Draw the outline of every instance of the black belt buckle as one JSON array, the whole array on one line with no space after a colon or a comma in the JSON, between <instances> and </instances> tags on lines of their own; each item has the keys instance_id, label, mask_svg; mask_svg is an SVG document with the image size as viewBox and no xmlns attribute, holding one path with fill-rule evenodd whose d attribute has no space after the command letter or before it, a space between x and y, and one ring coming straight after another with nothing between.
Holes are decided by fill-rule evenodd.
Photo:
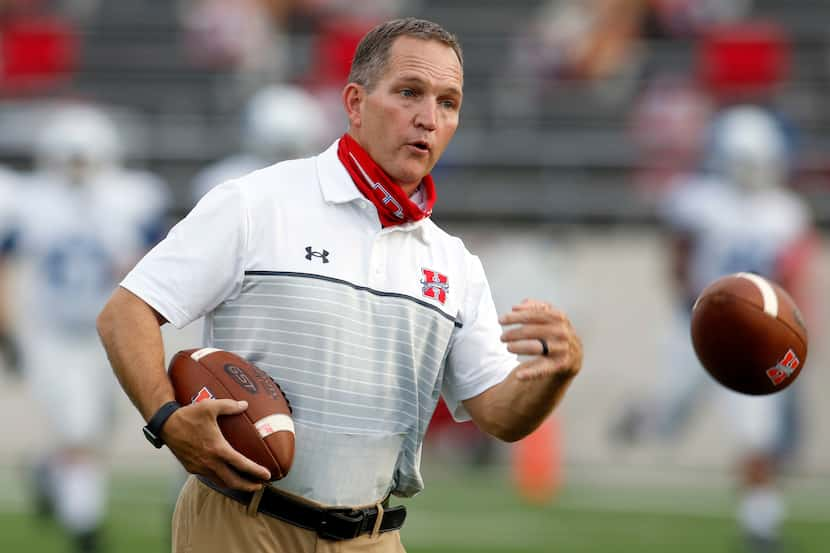
<instances>
[{"instance_id":1,"label":"black belt buckle","mask_svg":"<svg viewBox=\"0 0 830 553\"><path fill-rule=\"evenodd\" d=\"M362 509L351 511L340 511L326 510L317 532L321 538L338 541L349 539L353 539L368 531L369 521L373 510L367 509Z\"/></svg>"}]
</instances>

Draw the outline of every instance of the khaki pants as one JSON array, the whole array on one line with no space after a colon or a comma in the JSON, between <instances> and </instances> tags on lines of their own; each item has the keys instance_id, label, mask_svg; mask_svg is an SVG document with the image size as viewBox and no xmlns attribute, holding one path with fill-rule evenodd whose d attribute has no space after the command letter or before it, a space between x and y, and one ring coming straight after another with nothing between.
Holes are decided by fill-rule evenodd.
<instances>
[{"instance_id":1,"label":"khaki pants","mask_svg":"<svg viewBox=\"0 0 830 553\"><path fill-rule=\"evenodd\" d=\"M385 553L406 553L401 543L399 531L386 532L374 538L369 535L363 535L352 540L332 541L319 538L315 532L298 527L261 513L254 516L247 514L246 506L211 489L191 475L186 482L178 498L172 522L172 553Z\"/></svg>"}]
</instances>

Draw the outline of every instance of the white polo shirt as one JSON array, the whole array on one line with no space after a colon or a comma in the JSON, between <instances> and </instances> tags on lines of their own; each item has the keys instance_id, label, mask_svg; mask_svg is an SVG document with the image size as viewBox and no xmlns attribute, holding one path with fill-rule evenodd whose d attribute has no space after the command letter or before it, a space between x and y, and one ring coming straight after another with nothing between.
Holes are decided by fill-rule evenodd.
<instances>
[{"instance_id":1,"label":"white polo shirt","mask_svg":"<svg viewBox=\"0 0 830 553\"><path fill-rule=\"evenodd\" d=\"M259 366L279 382L293 406L296 435L295 460L290 475L272 485L327 506L371 505L391 492L405 497L424 488L419 469L423 436L441 393L457 420L469 419L460 402L475 396L503 380L518 362L499 339L502 332L480 260L467 251L460 239L448 235L428 219L382 230L375 207L359 191L338 159L336 143L318 157L280 163L215 187L121 283L179 328L204 315L206 345L236 352Z\"/></svg>"}]
</instances>

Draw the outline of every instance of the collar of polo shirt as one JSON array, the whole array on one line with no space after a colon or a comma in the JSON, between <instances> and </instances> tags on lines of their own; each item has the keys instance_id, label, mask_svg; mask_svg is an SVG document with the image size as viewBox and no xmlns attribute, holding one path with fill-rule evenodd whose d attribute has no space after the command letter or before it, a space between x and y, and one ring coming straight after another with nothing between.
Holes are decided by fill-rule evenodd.
<instances>
[{"instance_id":1,"label":"collar of polo shirt","mask_svg":"<svg viewBox=\"0 0 830 553\"><path fill-rule=\"evenodd\" d=\"M326 150L317 157L317 163L318 177L322 195L326 202L332 204L340 204L359 201L367 201L352 180L350 175L337 157L338 139ZM429 244L431 237L429 217L415 222L392 226L380 230L381 233L398 232L414 232L424 243Z\"/></svg>"}]
</instances>

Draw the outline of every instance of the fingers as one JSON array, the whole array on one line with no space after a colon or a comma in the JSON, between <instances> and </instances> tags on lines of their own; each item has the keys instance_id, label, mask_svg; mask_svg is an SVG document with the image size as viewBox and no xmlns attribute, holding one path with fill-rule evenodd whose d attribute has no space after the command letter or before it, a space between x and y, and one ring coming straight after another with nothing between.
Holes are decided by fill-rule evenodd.
<instances>
[{"instance_id":1,"label":"fingers","mask_svg":"<svg viewBox=\"0 0 830 553\"><path fill-rule=\"evenodd\" d=\"M502 341L508 342L518 340L536 340L540 338L548 340L549 349L553 342L567 339L568 332L564 325L553 325L527 324L504 331L501 337ZM539 346L538 340L537 345Z\"/></svg>"},{"instance_id":2,"label":"fingers","mask_svg":"<svg viewBox=\"0 0 830 553\"><path fill-rule=\"evenodd\" d=\"M225 486L247 491L253 491L259 489L264 481L269 481L271 476L268 469L256 463L233 448L221 432L217 419L220 416L238 415L246 410L248 406L247 402L227 399L205 400L179 409L175 428L171 427L170 440L166 439L168 446L189 472L203 475ZM166 428L174 421L172 417Z\"/></svg>"},{"instance_id":3,"label":"fingers","mask_svg":"<svg viewBox=\"0 0 830 553\"><path fill-rule=\"evenodd\" d=\"M536 300L527 299L499 318L500 323L504 325L513 325L502 333L501 340L506 343L508 351L520 355L536 356L534 358L521 364L517 369L516 376L521 380L544 378L554 375L576 373L581 365L581 351L580 342L566 314L547 303Z\"/></svg>"},{"instance_id":4,"label":"fingers","mask_svg":"<svg viewBox=\"0 0 830 553\"><path fill-rule=\"evenodd\" d=\"M226 464L219 464L215 467L213 476L207 476L222 486L245 491L254 492L260 489L263 485L263 481L255 481L248 478L246 474L241 474L232 467Z\"/></svg>"},{"instance_id":5,"label":"fingers","mask_svg":"<svg viewBox=\"0 0 830 553\"><path fill-rule=\"evenodd\" d=\"M245 491L255 491L262 487L263 483L270 479L269 471L242 455L225 442L219 445L219 449L215 450L208 448L202 451L198 457L190 457L177 455L187 471L196 474L202 474L218 484L227 487Z\"/></svg>"},{"instance_id":6,"label":"fingers","mask_svg":"<svg viewBox=\"0 0 830 553\"><path fill-rule=\"evenodd\" d=\"M499 322L503 325L518 325L504 331L500 339L509 344L508 349L516 353L535 355L539 355L544 352L540 340L544 340L550 355L562 348L561 342L567 342L573 331L570 321L565 314L546 303L535 300L525 300L514 307L512 311L501 316Z\"/></svg>"},{"instance_id":7,"label":"fingers","mask_svg":"<svg viewBox=\"0 0 830 553\"><path fill-rule=\"evenodd\" d=\"M264 467L256 463L243 455L233 448L223 435L219 431L219 439L221 442L217 454L228 465L240 473L240 476L250 476L252 481L266 481L270 479L270 472ZM224 416L240 414L245 411L248 407L247 401L238 401L227 399L221 399L208 402L214 410L216 416ZM234 480L242 480L239 476Z\"/></svg>"},{"instance_id":8,"label":"fingers","mask_svg":"<svg viewBox=\"0 0 830 553\"><path fill-rule=\"evenodd\" d=\"M561 311L544 302L539 302L531 300L526 301L513 307L511 312L502 315L499 319L501 324L546 324L559 322L563 323L568 320L565 314Z\"/></svg>"},{"instance_id":9,"label":"fingers","mask_svg":"<svg viewBox=\"0 0 830 553\"><path fill-rule=\"evenodd\" d=\"M539 339L528 339L526 340L513 340L507 342L507 349L512 353L520 355L541 355L543 352ZM546 357L555 359L564 354L568 354L569 346L567 342L557 341L545 341L548 345L548 353Z\"/></svg>"},{"instance_id":10,"label":"fingers","mask_svg":"<svg viewBox=\"0 0 830 553\"><path fill-rule=\"evenodd\" d=\"M269 470L246 457L231 447L228 442L227 449L222 452L222 456L226 463L244 476L249 477L255 481L269 481L271 476Z\"/></svg>"},{"instance_id":11,"label":"fingers","mask_svg":"<svg viewBox=\"0 0 830 553\"><path fill-rule=\"evenodd\" d=\"M215 415L232 415L244 412L248 407L248 403L244 400L238 401L230 399L216 399L204 402L206 406L210 408Z\"/></svg>"},{"instance_id":12,"label":"fingers","mask_svg":"<svg viewBox=\"0 0 830 553\"><path fill-rule=\"evenodd\" d=\"M542 310L516 310L503 314L499 319L500 324L504 325L515 324L544 324L563 320L562 316L553 312L543 311Z\"/></svg>"},{"instance_id":13,"label":"fingers","mask_svg":"<svg viewBox=\"0 0 830 553\"><path fill-rule=\"evenodd\" d=\"M519 304L512 307L513 311L556 311L549 303L538 300L530 299L526 298Z\"/></svg>"}]
</instances>

